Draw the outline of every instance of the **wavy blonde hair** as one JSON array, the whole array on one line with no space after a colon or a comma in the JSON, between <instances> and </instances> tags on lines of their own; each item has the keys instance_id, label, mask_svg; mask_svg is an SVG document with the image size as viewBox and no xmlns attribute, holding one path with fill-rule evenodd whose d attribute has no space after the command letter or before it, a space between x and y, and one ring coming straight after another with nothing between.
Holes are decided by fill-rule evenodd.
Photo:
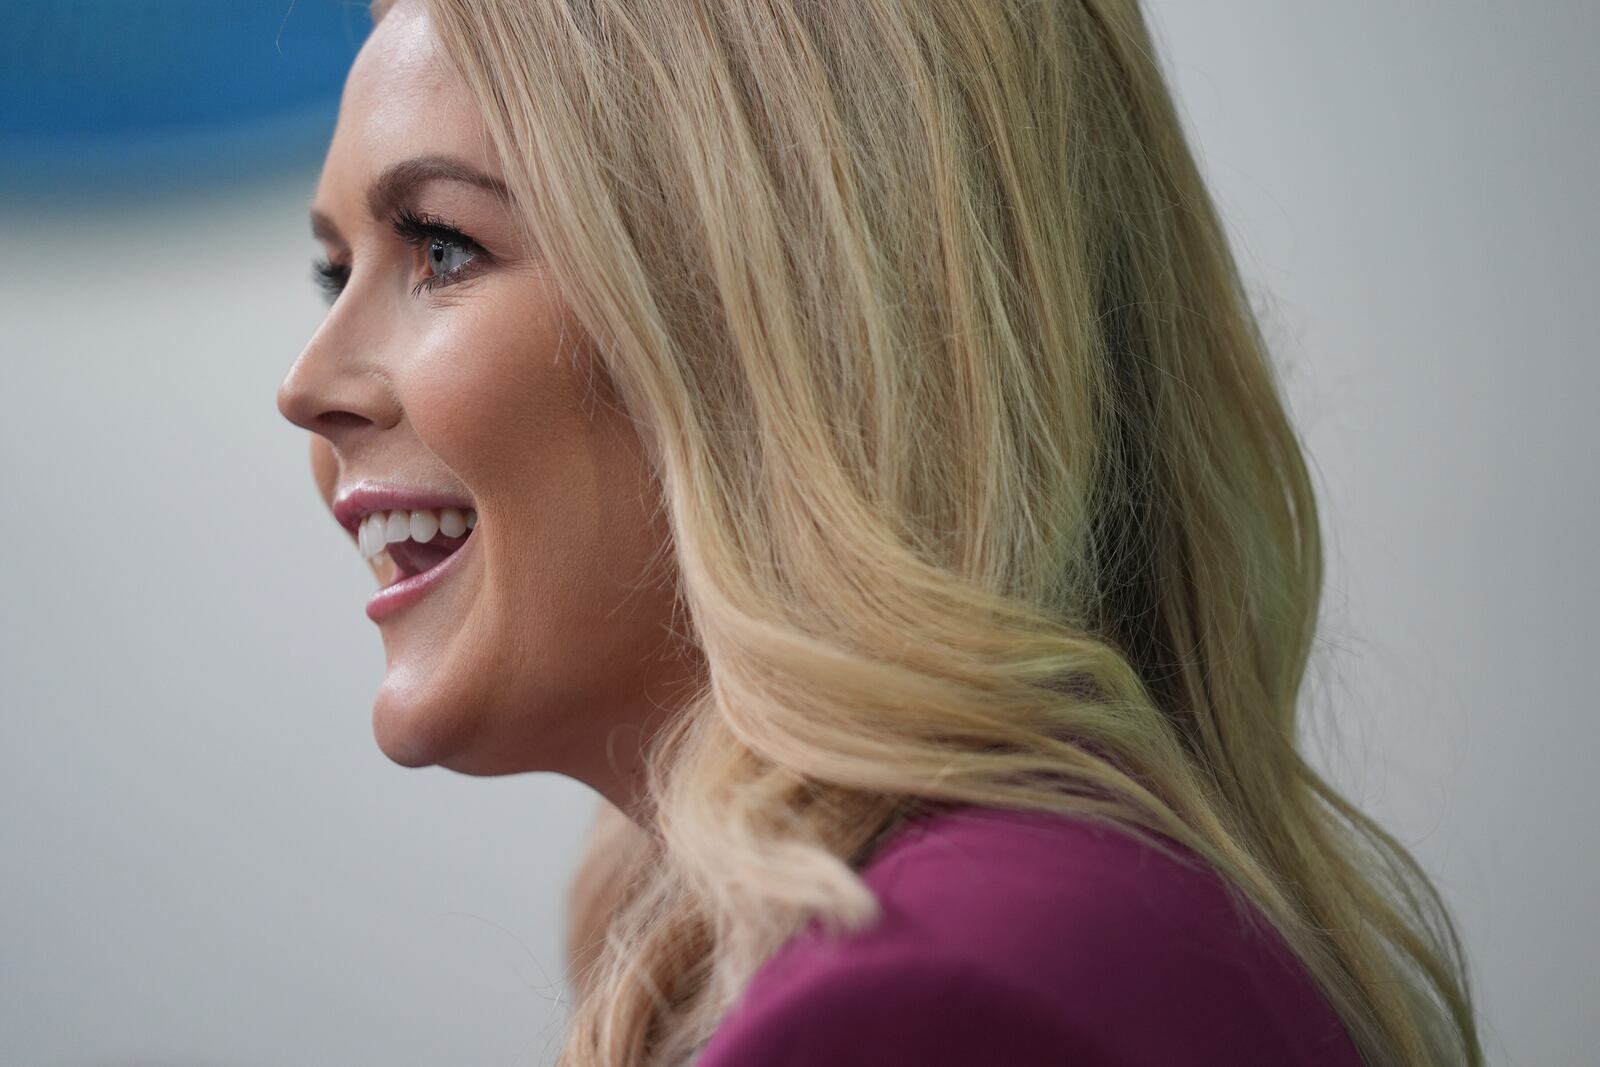
<instances>
[{"instance_id":1,"label":"wavy blonde hair","mask_svg":"<svg viewBox=\"0 0 1600 1067\"><path fill-rule=\"evenodd\" d=\"M1324 571L1317 508L1305 460L1221 223L1189 149L1137 2L1119 0L426 0L443 47L479 103L527 226L647 445L670 520L687 628L709 663L708 682L651 748L644 829L614 856L622 892L566 1033L563 1067L689 1065L764 959L814 915L830 930L860 930L878 911L857 871L874 846L910 815L959 802L1056 811L1192 848L1274 925L1316 979L1370 1065L1481 1064L1466 964L1444 901L1406 848L1319 776L1297 750L1297 704L1316 626Z\"/></svg>"}]
</instances>

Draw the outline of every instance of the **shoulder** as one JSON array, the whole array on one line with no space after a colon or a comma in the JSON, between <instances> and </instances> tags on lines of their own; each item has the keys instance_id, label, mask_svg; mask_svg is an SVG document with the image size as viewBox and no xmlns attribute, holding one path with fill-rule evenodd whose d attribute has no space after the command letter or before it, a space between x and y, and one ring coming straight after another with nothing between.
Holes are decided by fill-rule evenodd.
<instances>
[{"instance_id":1,"label":"shoulder","mask_svg":"<svg viewBox=\"0 0 1600 1067\"><path fill-rule=\"evenodd\" d=\"M1335 1016L1286 948L1198 857L1169 841L1171 855L1115 826L1051 814L967 807L916 820L899 829L861 871L882 907L879 922L860 932L829 937L813 922L762 967L708 1046L700 1067L911 1062L927 1065L1002 1062L1024 1066L1073 1062L1087 1067L1264 1062L1292 1065L1353 1065L1359 1063Z\"/></svg>"}]
</instances>

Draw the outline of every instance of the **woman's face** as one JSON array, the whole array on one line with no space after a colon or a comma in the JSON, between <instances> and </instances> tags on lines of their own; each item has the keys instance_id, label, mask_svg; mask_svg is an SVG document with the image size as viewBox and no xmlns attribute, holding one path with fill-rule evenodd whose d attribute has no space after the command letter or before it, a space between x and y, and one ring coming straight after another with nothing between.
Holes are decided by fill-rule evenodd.
<instances>
[{"instance_id":1,"label":"woman's face","mask_svg":"<svg viewBox=\"0 0 1600 1067\"><path fill-rule=\"evenodd\" d=\"M403 0L380 19L352 68L312 208L313 230L323 247L334 303L278 389L278 406L286 418L312 432L313 476L356 543L356 519L382 512L375 571L382 586L429 567L368 605L383 642L388 667L373 707L374 734L385 755L405 766L437 765L481 775L552 769L588 783L621 808L633 806L641 745L700 677L700 661L672 630L673 553L643 449L537 254L520 236L483 123L459 78L447 67L422 8ZM477 523L458 537L430 531L446 504Z\"/></svg>"}]
</instances>

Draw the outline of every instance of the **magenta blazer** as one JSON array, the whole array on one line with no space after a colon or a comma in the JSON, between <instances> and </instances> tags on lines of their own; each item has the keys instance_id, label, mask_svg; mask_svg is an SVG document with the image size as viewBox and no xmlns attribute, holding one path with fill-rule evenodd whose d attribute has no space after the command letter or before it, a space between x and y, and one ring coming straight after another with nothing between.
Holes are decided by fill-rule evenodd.
<instances>
[{"instance_id":1,"label":"magenta blazer","mask_svg":"<svg viewBox=\"0 0 1600 1067\"><path fill-rule=\"evenodd\" d=\"M1362 1067L1356 1049L1325 998L1264 920L1253 924L1234 911L1212 867L1187 868L1124 833L1083 819L970 805L921 816L898 827L861 871L882 906L882 920L861 933L827 938L814 920L765 962L696 1061L700 1067Z\"/></svg>"}]
</instances>

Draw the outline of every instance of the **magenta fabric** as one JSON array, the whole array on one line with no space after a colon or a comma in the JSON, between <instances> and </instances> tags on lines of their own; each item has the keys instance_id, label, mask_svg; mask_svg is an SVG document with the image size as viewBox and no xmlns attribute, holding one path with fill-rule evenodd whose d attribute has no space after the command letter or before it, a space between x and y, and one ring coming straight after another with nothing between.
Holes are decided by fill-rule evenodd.
<instances>
[{"instance_id":1,"label":"magenta fabric","mask_svg":"<svg viewBox=\"0 0 1600 1067\"><path fill-rule=\"evenodd\" d=\"M863 932L827 937L814 920L764 964L697 1060L697 1067L1193 1067L1361 1067L1354 1045L1309 976L1264 921L1248 922L1232 906L1216 873L1195 856L1193 870L1111 826L1053 814L964 805L904 823L872 856L861 874L882 905L883 918Z\"/></svg>"}]
</instances>

